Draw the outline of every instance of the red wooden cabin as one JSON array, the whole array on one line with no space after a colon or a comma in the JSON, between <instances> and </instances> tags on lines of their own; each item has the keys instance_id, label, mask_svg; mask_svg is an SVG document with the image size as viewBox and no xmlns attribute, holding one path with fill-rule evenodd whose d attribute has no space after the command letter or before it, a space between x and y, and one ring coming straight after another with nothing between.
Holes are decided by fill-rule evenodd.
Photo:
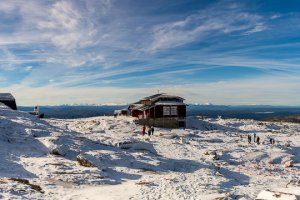
<instances>
[{"instance_id":1,"label":"red wooden cabin","mask_svg":"<svg viewBox=\"0 0 300 200\"><path fill-rule=\"evenodd\" d=\"M180 127L184 127L185 125L186 109L186 104L182 101L186 100L178 96L169 95L164 93L160 93L162 94L157 94L147 97L146 97L135 103L131 104L128 108L131 114L131 116L136 117L140 119L149 119L154 120L159 123L159 119L163 119L165 121L169 119L176 120L178 121L178 126Z\"/></svg>"}]
</instances>

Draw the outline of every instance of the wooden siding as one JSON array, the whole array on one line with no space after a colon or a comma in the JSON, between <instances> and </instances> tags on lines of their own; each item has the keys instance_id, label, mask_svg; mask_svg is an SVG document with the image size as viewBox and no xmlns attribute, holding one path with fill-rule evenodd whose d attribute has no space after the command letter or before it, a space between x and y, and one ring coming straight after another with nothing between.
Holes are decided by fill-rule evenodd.
<instances>
[{"instance_id":1,"label":"wooden siding","mask_svg":"<svg viewBox=\"0 0 300 200\"><path fill-rule=\"evenodd\" d=\"M132 110L131 112L131 116L135 117L139 117L139 115L143 115L143 111L137 110Z\"/></svg>"},{"instance_id":2,"label":"wooden siding","mask_svg":"<svg viewBox=\"0 0 300 200\"><path fill-rule=\"evenodd\" d=\"M180 119L176 118L158 118L154 119L152 118L150 119L139 119L137 120L138 124L142 125L158 127L169 128L184 128L185 126L185 120L184 118Z\"/></svg>"}]
</instances>

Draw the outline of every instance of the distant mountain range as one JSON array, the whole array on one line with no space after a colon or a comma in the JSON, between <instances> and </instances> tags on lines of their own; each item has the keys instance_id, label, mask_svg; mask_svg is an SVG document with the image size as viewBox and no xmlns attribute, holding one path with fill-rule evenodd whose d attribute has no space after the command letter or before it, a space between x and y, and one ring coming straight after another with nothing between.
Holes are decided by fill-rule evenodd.
<instances>
[{"instance_id":1,"label":"distant mountain range","mask_svg":"<svg viewBox=\"0 0 300 200\"><path fill-rule=\"evenodd\" d=\"M295 115L300 115L300 107L278 106L253 105L239 106L215 105L193 105L187 105L187 116L205 116L215 118L220 116L223 118L256 119L254 120L268 120L274 117L285 117ZM40 106L40 112L44 113L46 118L59 118L64 119L68 118L72 119L77 118L82 118L98 116L112 116L115 110L126 109L128 105L110 105L100 106L82 105L78 106L72 105L63 105L61 106ZM33 110L33 107L19 106L18 109L24 111L28 112Z\"/></svg>"}]
</instances>

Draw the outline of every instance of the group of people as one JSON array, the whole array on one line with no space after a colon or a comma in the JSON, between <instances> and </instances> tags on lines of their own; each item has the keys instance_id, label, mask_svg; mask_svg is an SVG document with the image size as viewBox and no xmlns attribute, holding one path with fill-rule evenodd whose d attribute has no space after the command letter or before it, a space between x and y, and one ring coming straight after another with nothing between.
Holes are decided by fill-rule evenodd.
<instances>
[{"instance_id":1,"label":"group of people","mask_svg":"<svg viewBox=\"0 0 300 200\"><path fill-rule=\"evenodd\" d=\"M255 135L257 134L255 133L254 132L253 138L253 142L259 144L260 144L260 137ZM248 143L250 144L252 140L252 137L249 133L248 138ZM275 139L274 138L270 138L269 142L270 140L270 144L275 144Z\"/></svg>"},{"instance_id":2,"label":"group of people","mask_svg":"<svg viewBox=\"0 0 300 200\"><path fill-rule=\"evenodd\" d=\"M260 144L260 137L255 135L257 134L255 133L254 132L253 141L255 143ZM251 135L248 135L248 143L250 144L252 139L250 138L252 138Z\"/></svg>"},{"instance_id":3,"label":"group of people","mask_svg":"<svg viewBox=\"0 0 300 200\"><path fill-rule=\"evenodd\" d=\"M149 136L154 135L154 127L153 126L149 126L147 130L148 137ZM144 136L146 132L146 127L147 126L143 125L142 130L142 136Z\"/></svg>"}]
</instances>

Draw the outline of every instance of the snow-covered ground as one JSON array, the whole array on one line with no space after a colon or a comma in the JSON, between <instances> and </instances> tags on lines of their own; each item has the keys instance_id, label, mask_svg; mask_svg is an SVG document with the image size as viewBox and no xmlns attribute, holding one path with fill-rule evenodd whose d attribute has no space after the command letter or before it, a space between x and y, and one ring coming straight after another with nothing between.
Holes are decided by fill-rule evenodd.
<instances>
[{"instance_id":1,"label":"snow-covered ground","mask_svg":"<svg viewBox=\"0 0 300 200\"><path fill-rule=\"evenodd\" d=\"M133 200L148 199L251 199L300 199L300 125L289 123L273 123L250 120L228 119L204 119L193 117L187 118L187 129L166 129L156 128L153 136L140 136L141 126L135 124L131 117L99 117L82 119L66 120L53 119L41 120L24 112L10 110L0 104L0 199L129 199ZM247 136L251 135L253 140L254 133L260 137L260 144L248 144ZM269 138L275 138L275 144L270 144Z\"/></svg>"}]
</instances>

